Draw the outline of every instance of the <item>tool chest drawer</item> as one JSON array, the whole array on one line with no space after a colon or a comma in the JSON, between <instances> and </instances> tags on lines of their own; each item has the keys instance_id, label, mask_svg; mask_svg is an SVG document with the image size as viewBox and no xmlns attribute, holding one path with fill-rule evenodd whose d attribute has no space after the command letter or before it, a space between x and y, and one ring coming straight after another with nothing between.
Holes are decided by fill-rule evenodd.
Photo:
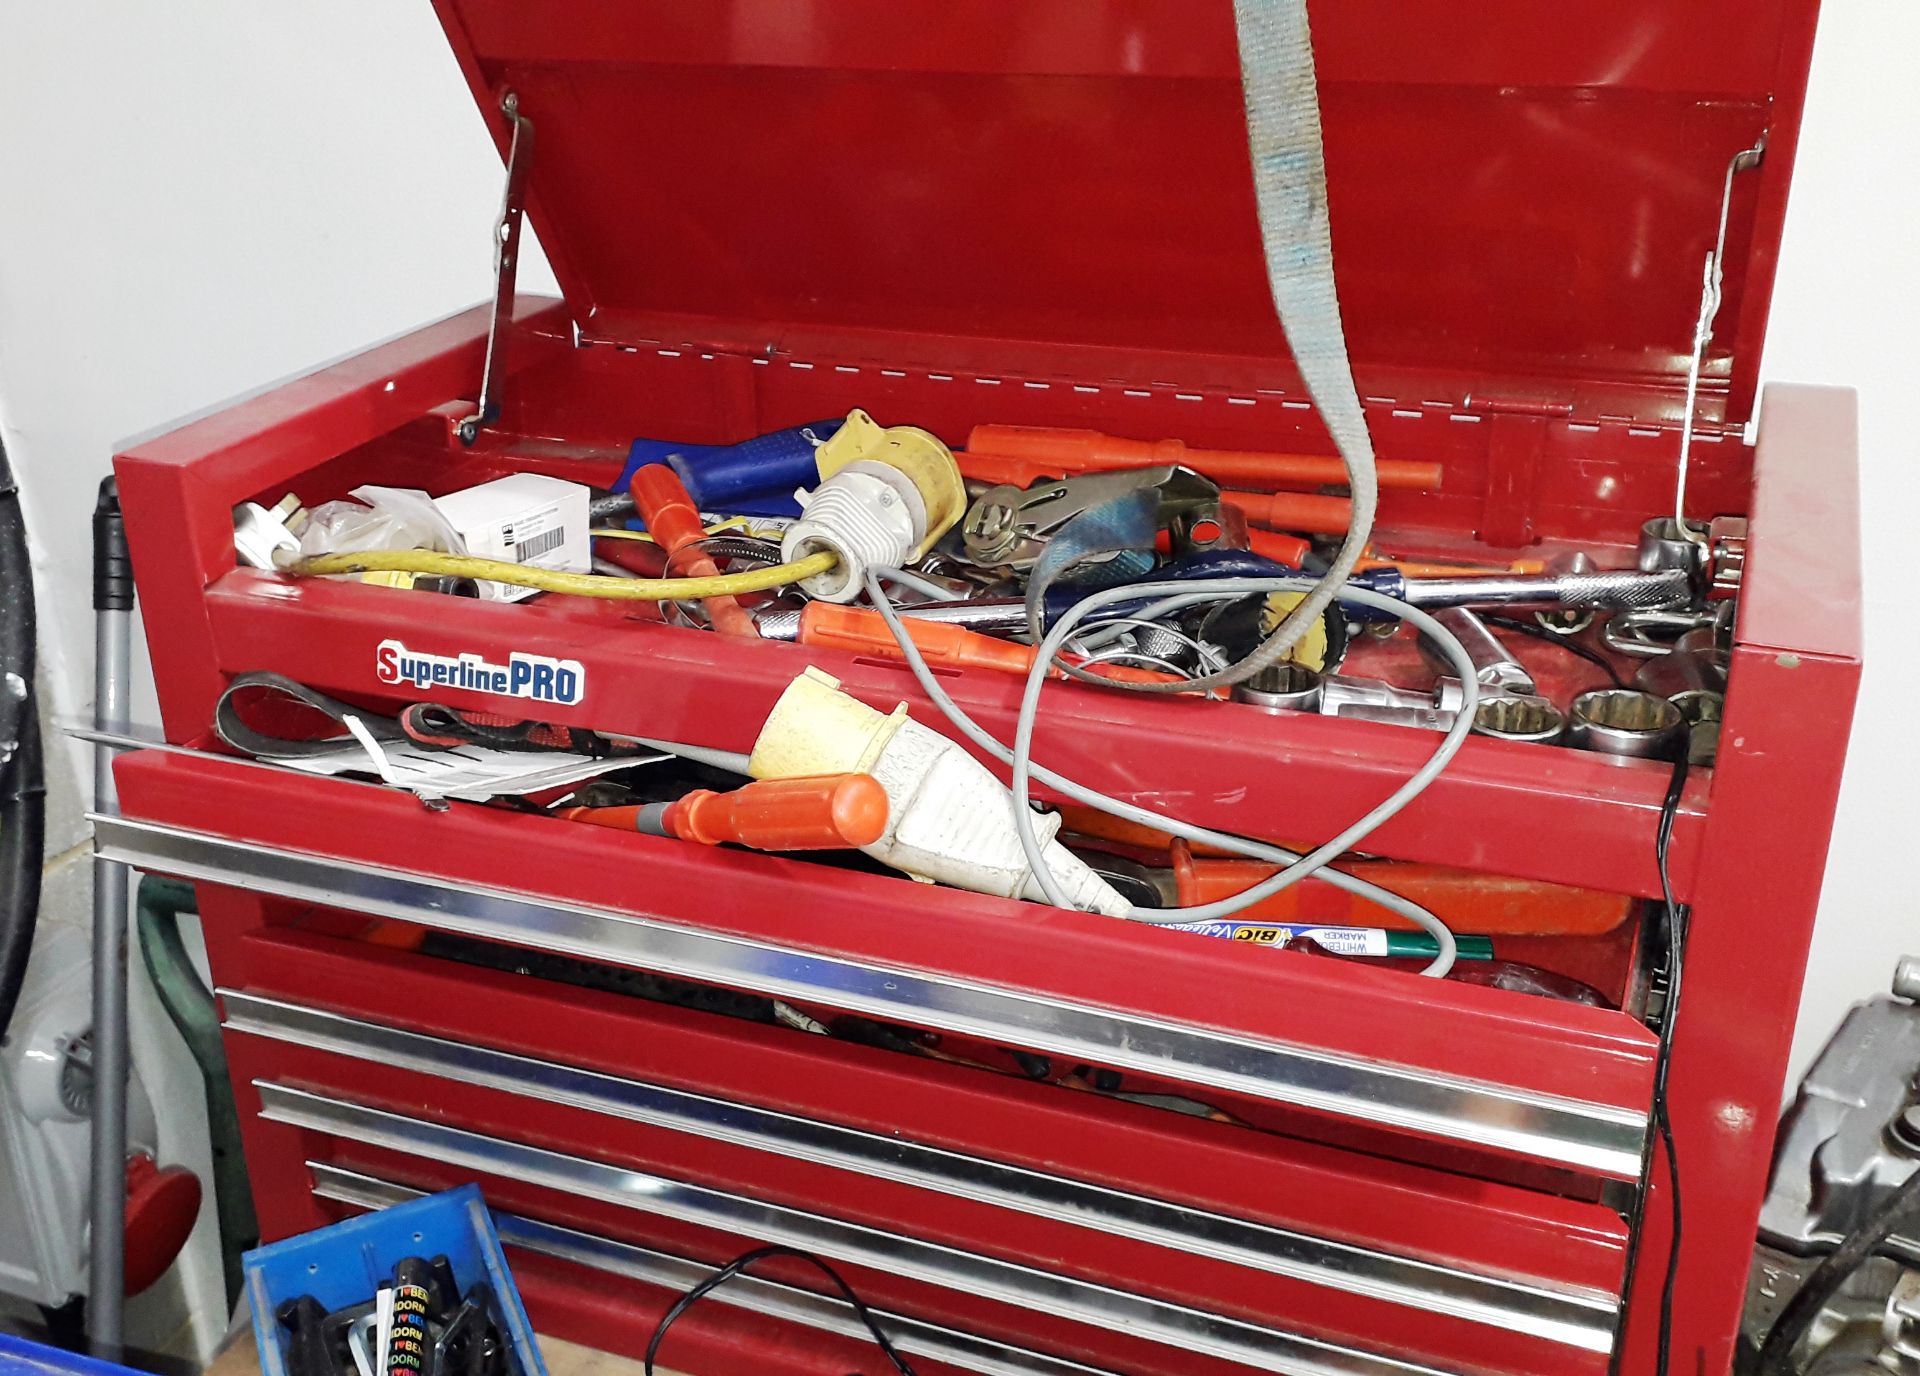
<instances>
[{"instance_id":1,"label":"tool chest drawer","mask_svg":"<svg viewBox=\"0 0 1920 1376\"><path fill-rule=\"evenodd\" d=\"M242 882L259 891L698 980L1016 1046L1202 1089L1259 1118L1291 1110L1532 1165L1630 1181L1637 1173L1653 1066L1653 1037L1625 1014L1341 964L1267 959L1273 952L978 896L945 893L941 921L926 922L921 886L766 857L731 855L455 804L446 813L428 810L406 795L352 782L313 779L249 764L153 752L120 765L122 805L140 819L102 822L106 853L189 877ZM1382 1019L1375 1012L1388 999L1418 999L1420 1018ZM974 958L983 942L995 951L990 967Z\"/></svg>"},{"instance_id":2,"label":"tool chest drawer","mask_svg":"<svg viewBox=\"0 0 1920 1376\"><path fill-rule=\"evenodd\" d=\"M779 24L723 3L577 3L537 23L507 0L435 0L507 168L494 300L132 448L115 461L166 730L117 762L121 813L96 819L105 856L196 881L267 1234L475 1177L484 1182L538 1318L637 1348L671 1293L755 1242L787 1240L841 1262L921 1361L954 1372L1628 1373L1704 1370L1726 1368L1860 666L1855 427L1847 393L1756 385L1813 17L1811 3L1575 6L1550 33L1525 4L1315 5L1313 41L1339 302L1359 418L1317 406L1265 289L1267 211L1227 2L961 7L826 0ZM1009 743L1033 674L1032 799L1128 922L846 843L832 856L665 826L713 767L763 783L884 772L877 747L854 765L765 772L743 761L812 670L838 681L837 712L936 739L987 792L946 784L957 831L1019 795L939 699ZM1257 555L1250 646L1288 614L1272 571L1324 567L1367 506L1348 421L1365 428L1380 492L1361 569L1314 653L1229 695L1044 680L1022 617L1073 524L1150 497L1155 528L1094 551L1100 579ZM471 729L669 754L659 802L638 763L575 793L455 802L265 762L220 708L275 675L370 734L429 710ZM784 539L749 572L691 493L699 452L767 474L780 435L806 437L807 524L843 472L876 484L866 515L954 619L994 611L1000 640L910 670L905 627L864 641L824 583L861 561ZM856 1331L804 1273L774 1270L688 1317L692 1369L834 1376L860 1361ZM1310 849L1337 836L1341 867L1456 896L1472 950L1446 973L1446 933L1317 876L1271 897L1294 906L1225 940L1152 925L1258 845ZM1637 754L1653 727L1603 715L1686 632L1714 673L1692 769ZM451 531L308 558L294 529L367 485L423 493ZM568 532L458 526L449 512L500 479L517 492L558 478L592 517L563 569ZM1183 621L1142 609L1117 676L1204 676L1216 607ZM1438 672L1416 597L1516 614L1484 630L1498 659ZM666 604L562 576L589 566L650 578L690 551L701 588ZM522 212L536 220L566 300L515 294ZM1456 743L1422 792L1356 841L1346 832ZM482 541L507 548L519 583L441 557ZM1097 831L1057 775L1102 794L1132 834ZM1255 846L1144 832L1128 806ZM1399 715L1328 710L1329 693L1370 691ZM1028 470L1034 435L1091 466Z\"/></svg>"},{"instance_id":3,"label":"tool chest drawer","mask_svg":"<svg viewBox=\"0 0 1920 1376\"><path fill-rule=\"evenodd\" d=\"M1265 1369L1312 1369L1315 1343L1427 1355L1441 1369L1604 1370L1624 1256L1624 1231L1610 1209L1439 1174L1081 1093L1067 1104L1053 1088L950 1063L934 1065L813 1035L492 970L287 925L221 942L227 964L247 985L221 991L235 1077L276 1180L324 1164L422 1184L415 1156L499 1178L522 1210L561 1224L587 1210L617 1240L653 1239L664 1223L793 1242L858 1267L889 1263L857 1284L893 1308L895 1281L911 1281L897 1306L925 1317L957 1302L944 1287L1063 1319L1117 1322ZM201 887L209 919L228 923L257 899ZM1082 1333L1049 1350L1096 1355L1102 1344ZM1137 1275L1161 1275L1149 1295L1132 1294ZM290 1151L274 1126L308 1134ZM1260 1180L1250 1197L1233 1182ZM1015 1267L1055 1276L1042 1284Z\"/></svg>"}]
</instances>

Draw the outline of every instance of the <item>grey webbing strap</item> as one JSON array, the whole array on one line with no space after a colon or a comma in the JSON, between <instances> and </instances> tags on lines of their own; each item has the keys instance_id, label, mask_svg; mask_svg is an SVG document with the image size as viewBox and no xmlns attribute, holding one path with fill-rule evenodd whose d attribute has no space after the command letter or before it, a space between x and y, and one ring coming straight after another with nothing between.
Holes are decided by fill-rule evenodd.
<instances>
[{"instance_id":1,"label":"grey webbing strap","mask_svg":"<svg viewBox=\"0 0 1920 1376\"><path fill-rule=\"evenodd\" d=\"M1267 639L1239 663L1181 684L1132 684L1135 692L1160 693L1208 690L1244 681L1282 658L1320 618L1353 571L1371 534L1378 493L1373 451L1351 367L1336 294L1318 92L1306 0L1234 0L1249 143L1264 254L1273 301L1301 377L1344 461L1352 494L1352 515L1347 535L1325 575Z\"/></svg>"},{"instance_id":2,"label":"grey webbing strap","mask_svg":"<svg viewBox=\"0 0 1920 1376\"><path fill-rule=\"evenodd\" d=\"M1342 454L1353 468L1372 472L1373 449L1353 376L1336 291L1329 217L1322 127L1307 0L1234 0L1250 149L1265 258L1273 301L1303 382Z\"/></svg>"}]
</instances>

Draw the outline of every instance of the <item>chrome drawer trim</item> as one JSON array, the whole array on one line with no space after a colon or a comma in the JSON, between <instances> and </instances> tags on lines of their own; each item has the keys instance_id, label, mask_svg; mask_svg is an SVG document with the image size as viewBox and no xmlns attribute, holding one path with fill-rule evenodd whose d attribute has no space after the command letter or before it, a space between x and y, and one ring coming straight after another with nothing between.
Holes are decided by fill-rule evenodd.
<instances>
[{"instance_id":1,"label":"chrome drawer trim","mask_svg":"<svg viewBox=\"0 0 1920 1376\"><path fill-rule=\"evenodd\" d=\"M716 1268L671 1254L497 1210L492 1216L502 1244L645 1283L672 1292L684 1292L711 1275ZM891 1341L905 1352L988 1376L1115 1376L1109 1371L882 1310L872 1311ZM866 1328L837 1296L826 1296L745 1273L709 1294L714 1302L839 1335L870 1341ZM308 1161L315 1197L366 1209L377 1209L423 1197L423 1191L316 1161Z\"/></svg>"},{"instance_id":2,"label":"chrome drawer trim","mask_svg":"<svg viewBox=\"0 0 1920 1376\"><path fill-rule=\"evenodd\" d=\"M1612 1348L1617 1301L1604 1293L1511 1280L1257 1223L893 1137L401 1029L223 988L227 1029L411 1072L493 1089L898 1182L1375 1299L1488 1325L1605 1355Z\"/></svg>"},{"instance_id":3,"label":"chrome drawer trim","mask_svg":"<svg viewBox=\"0 0 1920 1376\"><path fill-rule=\"evenodd\" d=\"M1564 1098L1419 1069L1041 997L948 975L889 968L560 901L460 885L457 881L373 867L115 816L94 815L97 850L108 859L191 879L230 884L284 898L364 912L438 929L708 982L977 1037L1455 1141L1476 1144L1626 1180L1637 1180L1648 1118L1644 1111Z\"/></svg>"},{"instance_id":4,"label":"chrome drawer trim","mask_svg":"<svg viewBox=\"0 0 1920 1376\"><path fill-rule=\"evenodd\" d=\"M598 1161L430 1122L279 1084L255 1080L264 1119L419 1156L433 1161L702 1226L810 1250L827 1257L988 1299L1289 1376L1463 1376L1455 1372L1283 1331L1003 1260Z\"/></svg>"}]
</instances>

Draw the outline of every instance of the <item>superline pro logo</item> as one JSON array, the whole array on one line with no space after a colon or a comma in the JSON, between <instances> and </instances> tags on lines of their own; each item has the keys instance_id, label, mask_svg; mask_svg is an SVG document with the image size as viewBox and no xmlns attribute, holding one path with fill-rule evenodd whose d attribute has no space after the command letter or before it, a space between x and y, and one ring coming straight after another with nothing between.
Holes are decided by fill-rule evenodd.
<instances>
[{"instance_id":1,"label":"superline pro logo","mask_svg":"<svg viewBox=\"0 0 1920 1376\"><path fill-rule=\"evenodd\" d=\"M580 662L515 651L510 654L505 664L490 662L482 655L471 653L448 656L413 650L398 640L386 639L376 649L376 673L381 684L407 685L423 689L449 687L563 705L578 704L584 697L584 669Z\"/></svg>"}]
</instances>

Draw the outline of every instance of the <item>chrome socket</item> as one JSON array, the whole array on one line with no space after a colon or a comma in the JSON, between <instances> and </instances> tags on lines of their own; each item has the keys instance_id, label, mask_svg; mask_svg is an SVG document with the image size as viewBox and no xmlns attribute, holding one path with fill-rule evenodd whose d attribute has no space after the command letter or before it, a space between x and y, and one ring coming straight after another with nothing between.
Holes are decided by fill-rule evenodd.
<instances>
[{"instance_id":1,"label":"chrome socket","mask_svg":"<svg viewBox=\"0 0 1920 1376\"><path fill-rule=\"evenodd\" d=\"M1458 678L1442 677L1426 692L1398 688L1381 681L1330 675L1324 676L1320 710L1323 715L1409 726L1444 732L1452 727L1464 704L1464 687Z\"/></svg>"},{"instance_id":2,"label":"chrome socket","mask_svg":"<svg viewBox=\"0 0 1920 1376\"><path fill-rule=\"evenodd\" d=\"M1515 694L1489 697L1478 703L1472 733L1492 738L1534 743L1552 743L1560 739L1566 725L1566 718L1550 700L1536 696Z\"/></svg>"},{"instance_id":3,"label":"chrome socket","mask_svg":"<svg viewBox=\"0 0 1920 1376\"><path fill-rule=\"evenodd\" d=\"M1479 616L1468 608L1442 608L1432 616L1459 640L1475 668L1477 680L1488 690L1498 693L1532 696L1537 688L1531 675ZM1451 674L1455 667L1433 640L1424 636L1420 640L1421 653L1438 673Z\"/></svg>"},{"instance_id":4,"label":"chrome socket","mask_svg":"<svg viewBox=\"0 0 1920 1376\"><path fill-rule=\"evenodd\" d=\"M1680 708L1661 696L1630 689L1603 689L1582 694L1573 701L1568 728L1568 741L1577 748L1626 757L1672 759L1687 745L1687 722Z\"/></svg>"},{"instance_id":5,"label":"chrome socket","mask_svg":"<svg viewBox=\"0 0 1920 1376\"><path fill-rule=\"evenodd\" d=\"M1709 692L1722 693L1726 688L1730 658L1728 652L1711 643L1711 633L1689 631L1669 654L1645 661L1635 674L1635 685L1645 691L1671 700L1685 693Z\"/></svg>"},{"instance_id":6,"label":"chrome socket","mask_svg":"<svg viewBox=\"0 0 1920 1376\"><path fill-rule=\"evenodd\" d=\"M1646 574L1678 569L1684 572L1696 593L1704 594L1709 578L1710 547L1706 542L1705 532L1690 525L1684 529L1674 517L1654 517L1643 523L1638 544L1637 567Z\"/></svg>"},{"instance_id":7,"label":"chrome socket","mask_svg":"<svg viewBox=\"0 0 1920 1376\"><path fill-rule=\"evenodd\" d=\"M1283 662L1268 667L1232 688L1231 699L1268 712L1301 711L1320 712L1323 693L1323 676L1312 668L1292 662Z\"/></svg>"},{"instance_id":8,"label":"chrome socket","mask_svg":"<svg viewBox=\"0 0 1920 1376\"><path fill-rule=\"evenodd\" d=\"M1749 525L1744 517L1722 516L1713 519L1708 529L1710 593L1718 598L1729 598L1737 594L1743 581Z\"/></svg>"},{"instance_id":9,"label":"chrome socket","mask_svg":"<svg viewBox=\"0 0 1920 1376\"><path fill-rule=\"evenodd\" d=\"M1688 757L1690 765L1710 768L1715 762L1725 699L1723 692L1701 688L1674 694L1669 699L1686 720L1688 728Z\"/></svg>"}]
</instances>

